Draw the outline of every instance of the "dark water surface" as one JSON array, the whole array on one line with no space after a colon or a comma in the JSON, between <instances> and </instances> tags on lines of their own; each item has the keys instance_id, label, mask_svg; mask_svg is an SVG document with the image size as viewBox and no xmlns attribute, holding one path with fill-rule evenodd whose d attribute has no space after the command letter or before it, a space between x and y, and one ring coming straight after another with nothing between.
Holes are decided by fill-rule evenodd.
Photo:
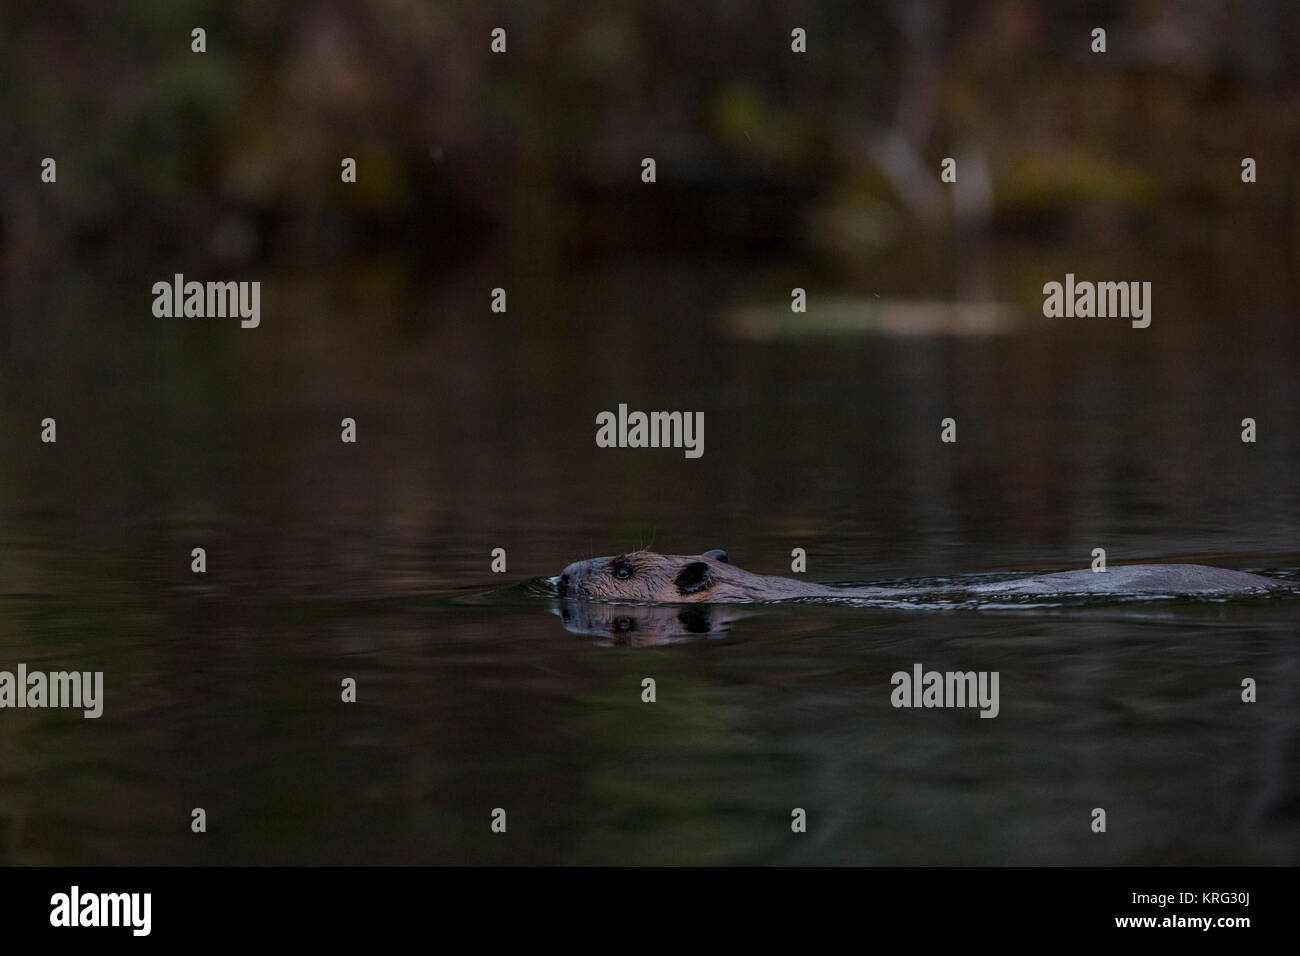
<instances>
[{"instance_id":1,"label":"dark water surface","mask_svg":"<svg viewBox=\"0 0 1300 956\"><path fill-rule=\"evenodd\" d=\"M1050 606L904 608L794 603L711 621L690 639L662 643L568 627L539 579L578 559L646 546L676 554L722 547L750 571L788 574L791 548L807 548L810 579L840 583L1087 566L1098 546L1113 564L1177 559L1296 577L1300 561L1300 332L1291 309L1242 304L1295 302L1287 269L1155 261L1128 271L1155 281L1154 323L1140 332L1114 320L1046 320L1034 311L1041 282L1064 277L1067 261L1021 249L994 283L1024 315L1021 330L983 338L864 336L748 341L731 336L720 316L728 305L787 300L794 281L716 266L592 264L546 282L489 267L263 276L262 328L242 331L235 320L154 320L147 289L160 275L93 275L24 284L4 316L0 484L0 668L104 670L107 704L99 721L66 711L0 710L0 863L13 864L202 863L1299 863L1300 851L1300 600L1063 602ZM618 407L705 412L705 454L595 448L595 415ZM891 673L925 669L1000 671L1001 714L891 708ZM511 286L508 316L488 312L488 289ZM937 441L945 416L958 419L957 445ZM359 443L339 442L341 418L357 419ZM358 680L358 704L339 703L342 678ZM39 443L43 417L57 418L58 444ZM191 548L207 548L208 573L190 573ZM207 810L208 833L190 833L191 808ZM807 809L808 833L790 833L793 807ZM508 573L489 573L495 547L507 549ZM1239 701L1245 677L1258 681L1259 703ZM1258 420L1259 441L1240 441L1242 418ZM506 835L488 829L495 807L508 812ZM1107 810L1107 833L1089 831L1094 807ZM641 702L643 678L656 679L657 703Z\"/></svg>"}]
</instances>

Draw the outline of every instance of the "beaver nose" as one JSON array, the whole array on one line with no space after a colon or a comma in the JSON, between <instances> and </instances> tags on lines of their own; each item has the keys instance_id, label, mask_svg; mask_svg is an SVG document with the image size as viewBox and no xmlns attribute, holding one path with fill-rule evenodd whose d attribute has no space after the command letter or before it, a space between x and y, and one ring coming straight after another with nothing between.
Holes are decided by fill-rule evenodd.
<instances>
[{"instance_id":1,"label":"beaver nose","mask_svg":"<svg viewBox=\"0 0 1300 956\"><path fill-rule=\"evenodd\" d=\"M557 584L557 590L559 597L566 597L569 589L569 575L566 573L562 573Z\"/></svg>"}]
</instances>

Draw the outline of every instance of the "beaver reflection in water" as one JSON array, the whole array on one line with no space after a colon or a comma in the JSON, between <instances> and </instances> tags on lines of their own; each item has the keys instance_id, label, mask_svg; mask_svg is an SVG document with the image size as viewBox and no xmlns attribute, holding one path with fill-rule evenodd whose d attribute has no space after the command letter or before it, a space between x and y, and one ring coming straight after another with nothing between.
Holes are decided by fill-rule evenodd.
<instances>
[{"instance_id":1,"label":"beaver reflection in water","mask_svg":"<svg viewBox=\"0 0 1300 956\"><path fill-rule=\"evenodd\" d=\"M866 598L910 597L927 594L1044 595L1087 594L1141 595L1246 595L1281 586L1279 581L1253 574L1199 565L1133 565L1112 567L1103 572L1085 570L1051 573L992 583L927 587L832 587L780 577L755 574L731 565L725 551L712 550L696 556L665 555L643 551L573 563L552 580L560 598L610 602L675 603L737 603L771 601L805 597Z\"/></svg>"},{"instance_id":2,"label":"beaver reflection in water","mask_svg":"<svg viewBox=\"0 0 1300 956\"><path fill-rule=\"evenodd\" d=\"M653 646L706 637L717 638L726 636L734 622L756 612L734 605L724 607L701 604L642 604L638 605L577 600L567 600L551 610L561 617L565 629L572 633L600 638L602 642L627 646Z\"/></svg>"}]
</instances>

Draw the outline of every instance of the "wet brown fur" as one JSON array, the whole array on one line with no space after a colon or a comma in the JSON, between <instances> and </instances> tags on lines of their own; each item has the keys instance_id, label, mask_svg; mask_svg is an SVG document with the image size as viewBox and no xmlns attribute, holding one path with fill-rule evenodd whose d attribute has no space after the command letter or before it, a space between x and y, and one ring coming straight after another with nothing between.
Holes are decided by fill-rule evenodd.
<instances>
[{"instance_id":1,"label":"wet brown fur","mask_svg":"<svg viewBox=\"0 0 1300 956\"><path fill-rule=\"evenodd\" d=\"M781 577L754 574L710 555L662 555L646 550L609 557L597 558L570 565L557 580L561 596L597 601L618 601L656 603L735 603L768 601L810 596L843 595L843 590ZM627 577L618 577L620 569L627 570Z\"/></svg>"}]
</instances>

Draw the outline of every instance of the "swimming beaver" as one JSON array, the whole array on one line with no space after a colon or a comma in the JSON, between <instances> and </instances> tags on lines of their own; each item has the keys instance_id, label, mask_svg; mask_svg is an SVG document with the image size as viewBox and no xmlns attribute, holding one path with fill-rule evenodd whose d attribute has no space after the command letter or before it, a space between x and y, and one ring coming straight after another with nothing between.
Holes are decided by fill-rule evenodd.
<instances>
[{"instance_id":1,"label":"swimming beaver","mask_svg":"<svg viewBox=\"0 0 1300 956\"><path fill-rule=\"evenodd\" d=\"M560 597L600 601L660 603L734 603L771 601L805 597L882 598L951 593L1026 595L1099 594L1229 595L1251 593L1280 586L1281 582L1253 574L1199 565L1134 565L1113 567L1103 572L1081 570L1044 574L1007 581L958 586L904 588L892 587L832 587L780 577L755 574L731 565L725 551L713 550L694 556L662 555L648 550L572 563L553 582Z\"/></svg>"}]
</instances>

